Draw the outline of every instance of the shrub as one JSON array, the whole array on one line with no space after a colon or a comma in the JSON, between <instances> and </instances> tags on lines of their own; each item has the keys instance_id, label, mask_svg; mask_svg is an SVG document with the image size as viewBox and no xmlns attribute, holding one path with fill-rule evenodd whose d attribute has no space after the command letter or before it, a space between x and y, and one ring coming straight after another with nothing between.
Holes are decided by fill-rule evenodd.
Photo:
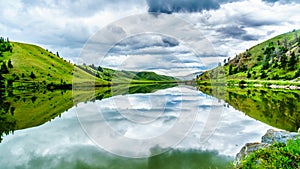
<instances>
[{"instance_id":1,"label":"shrub","mask_svg":"<svg viewBox=\"0 0 300 169\"><path fill-rule=\"evenodd\" d=\"M247 83L245 80L241 80L239 83L239 85L243 85Z\"/></svg>"},{"instance_id":2,"label":"shrub","mask_svg":"<svg viewBox=\"0 0 300 169\"><path fill-rule=\"evenodd\" d=\"M0 73L5 74L9 73L8 69L5 62L1 65L0 72Z\"/></svg>"},{"instance_id":3,"label":"shrub","mask_svg":"<svg viewBox=\"0 0 300 169\"><path fill-rule=\"evenodd\" d=\"M247 73L247 78L251 78L251 74L249 70Z\"/></svg>"},{"instance_id":4,"label":"shrub","mask_svg":"<svg viewBox=\"0 0 300 169\"><path fill-rule=\"evenodd\" d=\"M272 79L275 80L279 80L279 76L280 75L276 74L274 75L273 75Z\"/></svg>"},{"instance_id":5,"label":"shrub","mask_svg":"<svg viewBox=\"0 0 300 169\"><path fill-rule=\"evenodd\" d=\"M267 77L267 75L265 71L262 71L261 75L261 79L263 79Z\"/></svg>"},{"instance_id":6,"label":"shrub","mask_svg":"<svg viewBox=\"0 0 300 169\"><path fill-rule=\"evenodd\" d=\"M258 168L280 168L289 169L300 168L300 140L299 138L295 140L290 140L286 143L288 144L280 143L276 143L272 145L268 148L263 148L251 153L245 158L242 160L240 165L235 167L238 168L243 168L247 169Z\"/></svg>"},{"instance_id":7,"label":"shrub","mask_svg":"<svg viewBox=\"0 0 300 169\"><path fill-rule=\"evenodd\" d=\"M31 71L30 77L33 79L37 78L36 77L34 73L32 72Z\"/></svg>"},{"instance_id":8,"label":"shrub","mask_svg":"<svg viewBox=\"0 0 300 169\"><path fill-rule=\"evenodd\" d=\"M300 70L297 70L294 76L294 78L296 78L300 76Z\"/></svg>"}]
</instances>

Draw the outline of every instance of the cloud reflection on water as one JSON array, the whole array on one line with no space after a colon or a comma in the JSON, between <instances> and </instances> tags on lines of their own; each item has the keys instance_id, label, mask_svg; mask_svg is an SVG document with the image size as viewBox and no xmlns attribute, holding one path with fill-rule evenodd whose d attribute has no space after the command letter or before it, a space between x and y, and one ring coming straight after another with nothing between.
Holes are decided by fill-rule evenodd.
<instances>
[{"instance_id":1,"label":"cloud reflection on water","mask_svg":"<svg viewBox=\"0 0 300 169\"><path fill-rule=\"evenodd\" d=\"M151 106L147 108L147 104L137 108L140 112L143 108L147 111L141 115L145 118L155 118L151 125L135 124L129 121L121 115L113 112L115 107L108 103L114 100L111 98L85 104L79 104L80 110L88 112L94 112L96 116L100 112L90 109L92 104L99 104L104 106L99 108L105 110L106 120L113 126L115 130L127 137L136 138L147 138L162 135L176 123L177 118L180 113L189 113L192 111L197 111L197 118L193 127L183 140L179 144L174 147L174 151L181 150L182 153L189 150L198 150L199 153L205 151L210 155L215 151L219 154L233 157L246 142L260 141L260 137L271 127L267 125L255 120L232 108L222 107L222 102L218 105L212 105L217 99L206 95L192 88L188 88L183 86L162 90L149 94L134 94L129 96L135 98L130 100L132 104L141 99L148 99L149 95L157 96L162 95L167 96L166 111L158 116L151 117L152 111L159 111L159 107ZM7 168L14 168L18 166L32 168L32 166L36 166L44 168L55 168L69 165L69 168L76 168L75 166L81 166L98 167L103 166L109 167L116 161L120 164L127 161L123 158L117 157L97 148L89 138L83 131L78 121L74 107L63 114L61 118L57 118L51 122L41 126L17 131L12 135L6 136L0 146L0 166ZM213 134L206 142L202 143L200 139L206 120L211 112L223 110L221 120ZM136 152L140 145L122 145L128 150ZM131 160L137 166L141 166L146 169L145 160ZM156 96L151 102L162 102ZM181 106L182 106L181 112L176 112L176 108ZM215 158L219 157L215 154Z\"/></svg>"}]
</instances>

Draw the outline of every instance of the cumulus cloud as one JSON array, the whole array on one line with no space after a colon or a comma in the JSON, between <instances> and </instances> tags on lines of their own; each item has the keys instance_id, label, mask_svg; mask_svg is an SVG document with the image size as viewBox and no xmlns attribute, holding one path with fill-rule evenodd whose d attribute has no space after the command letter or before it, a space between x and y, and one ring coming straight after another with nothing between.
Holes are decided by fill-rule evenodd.
<instances>
[{"instance_id":1,"label":"cumulus cloud","mask_svg":"<svg viewBox=\"0 0 300 169\"><path fill-rule=\"evenodd\" d=\"M175 39L173 38L148 34L150 35L145 34L147 35L139 35L125 39L115 45L112 49L113 51L117 52L121 52L125 50L128 50L128 52L134 52L134 50L140 50L149 48L162 47L162 48L166 47L166 48L170 47L174 47L179 45L179 42Z\"/></svg>"},{"instance_id":2,"label":"cumulus cloud","mask_svg":"<svg viewBox=\"0 0 300 169\"><path fill-rule=\"evenodd\" d=\"M163 74L177 76L182 76L186 75L191 74L198 71L207 69L203 63L201 63L201 59L194 53L192 49L184 45L174 38L163 35L157 34L145 34L141 35L138 35L127 38L121 41L114 46L110 50L100 64L111 68L123 70L148 71L155 71Z\"/></svg>"}]
</instances>

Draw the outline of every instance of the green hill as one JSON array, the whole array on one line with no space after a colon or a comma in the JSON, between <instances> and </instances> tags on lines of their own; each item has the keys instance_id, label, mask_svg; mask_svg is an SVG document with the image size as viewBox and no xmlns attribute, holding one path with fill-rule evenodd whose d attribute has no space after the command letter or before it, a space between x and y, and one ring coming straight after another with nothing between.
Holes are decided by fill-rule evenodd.
<instances>
[{"instance_id":1,"label":"green hill","mask_svg":"<svg viewBox=\"0 0 300 169\"><path fill-rule=\"evenodd\" d=\"M77 67L97 77L107 81L111 81L114 84L121 84L125 83L126 84L131 83L129 84L142 83L151 83L164 82L162 83L169 82L175 82L177 79L174 78L169 76L159 75L153 72L139 72L119 70L115 70L107 68L103 68L99 66L97 68L93 65L88 65L90 66L84 65L78 65Z\"/></svg>"},{"instance_id":2,"label":"green hill","mask_svg":"<svg viewBox=\"0 0 300 169\"><path fill-rule=\"evenodd\" d=\"M161 76L157 76L159 75L153 72L139 72L137 73L136 74L133 79L136 80L141 80L145 79L155 81L174 81L174 78L166 76L160 75Z\"/></svg>"},{"instance_id":3,"label":"green hill","mask_svg":"<svg viewBox=\"0 0 300 169\"><path fill-rule=\"evenodd\" d=\"M218 67L211 70L205 72L196 79L199 83L210 80L217 79L226 78L227 81L236 79L241 80L245 79L246 80L278 80L283 81L288 80L299 81L300 79L300 30L294 30L294 31L283 34L275 37L259 44L248 49L244 52L238 55L232 59L224 60L224 65Z\"/></svg>"},{"instance_id":4,"label":"green hill","mask_svg":"<svg viewBox=\"0 0 300 169\"><path fill-rule=\"evenodd\" d=\"M125 71L117 71L100 67L101 66L96 67L93 65L88 66L84 65L75 65L61 58L58 53L54 54L52 52L35 45L13 42L0 38L0 88L25 88L45 88L45 87L54 89L57 88L71 88L73 82L77 84L94 84L100 86L104 86L111 85L112 81L116 79L116 82L128 82L133 83L137 82L141 83L157 81L163 82L170 81L174 82L176 80L171 77L160 75L150 72L143 72L141 73Z\"/></svg>"},{"instance_id":5,"label":"green hill","mask_svg":"<svg viewBox=\"0 0 300 169\"><path fill-rule=\"evenodd\" d=\"M61 85L66 84L72 84L73 72L76 71L76 75L80 78L82 82L87 81L94 77L88 73L79 69L71 63L70 63L56 55L40 47L34 45L15 42L11 42L12 47L12 51L3 52L2 57L0 57L1 70L1 74L6 81L6 86L24 86L28 87L33 86L45 86L51 84ZM108 82L104 80L100 79L96 79L97 82L104 84L108 84ZM9 70L7 72L3 71L4 67ZM9 66L9 62L11 62L12 66Z\"/></svg>"}]
</instances>

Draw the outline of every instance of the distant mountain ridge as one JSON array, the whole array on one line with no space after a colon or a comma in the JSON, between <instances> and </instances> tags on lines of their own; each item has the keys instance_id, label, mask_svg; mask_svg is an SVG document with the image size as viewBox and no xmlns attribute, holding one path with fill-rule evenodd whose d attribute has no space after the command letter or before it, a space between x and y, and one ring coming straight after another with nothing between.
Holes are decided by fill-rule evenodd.
<instances>
[{"instance_id":1,"label":"distant mountain ridge","mask_svg":"<svg viewBox=\"0 0 300 169\"><path fill-rule=\"evenodd\" d=\"M203 73L203 71L198 71L200 72L196 72L183 76L178 76L176 77L182 80L191 80L195 79L195 78Z\"/></svg>"}]
</instances>

